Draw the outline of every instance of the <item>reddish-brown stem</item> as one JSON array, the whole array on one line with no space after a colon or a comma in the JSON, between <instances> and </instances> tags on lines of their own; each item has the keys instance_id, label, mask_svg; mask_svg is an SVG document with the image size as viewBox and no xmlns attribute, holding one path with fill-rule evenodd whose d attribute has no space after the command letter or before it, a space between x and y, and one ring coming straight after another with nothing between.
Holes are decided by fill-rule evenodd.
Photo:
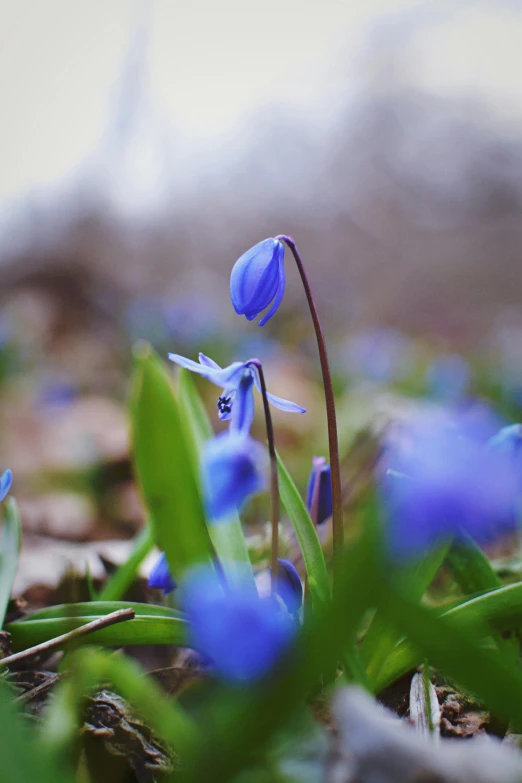
<instances>
[{"instance_id":1,"label":"reddish-brown stem","mask_svg":"<svg viewBox=\"0 0 522 783\"><path fill-rule=\"evenodd\" d=\"M325 339L317 309L310 286L307 274L293 238L285 235L280 235L275 238L286 243L293 255L299 271L308 303L315 331L319 354L325 395L331 476L333 515L332 513L334 567L333 571L334 593L336 584L340 584L344 535L342 501L340 467L335 401Z\"/></svg>"},{"instance_id":2,"label":"reddish-brown stem","mask_svg":"<svg viewBox=\"0 0 522 783\"><path fill-rule=\"evenodd\" d=\"M272 535L271 550L271 588L273 594L277 582L279 543L279 495L278 474L274 432L270 408L267 396L266 384L262 364L258 359L251 359L245 365L254 367L258 374L261 388L266 426L268 449L270 461L271 475L271 531Z\"/></svg>"}]
</instances>

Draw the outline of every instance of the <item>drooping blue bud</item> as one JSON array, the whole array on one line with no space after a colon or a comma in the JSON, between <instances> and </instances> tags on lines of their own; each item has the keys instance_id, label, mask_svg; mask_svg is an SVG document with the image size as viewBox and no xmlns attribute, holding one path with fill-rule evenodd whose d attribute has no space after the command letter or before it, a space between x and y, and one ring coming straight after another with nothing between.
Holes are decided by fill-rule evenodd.
<instances>
[{"instance_id":1,"label":"drooping blue bud","mask_svg":"<svg viewBox=\"0 0 522 783\"><path fill-rule=\"evenodd\" d=\"M165 595L173 591L177 587L177 583L173 579L171 575L166 557L164 553L162 553L156 562L149 576L148 583L149 587L157 588L163 590Z\"/></svg>"},{"instance_id":2,"label":"drooping blue bud","mask_svg":"<svg viewBox=\"0 0 522 783\"><path fill-rule=\"evenodd\" d=\"M313 462L313 467L310 475L307 492L307 507L314 523L318 525L323 523L332 516L332 492L330 466L323 457L314 457Z\"/></svg>"},{"instance_id":3,"label":"drooping blue bud","mask_svg":"<svg viewBox=\"0 0 522 783\"><path fill-rule=\"evenodd\" d=\"M12 473L10 469L7 469L0 477L0 502L4 500L12 486Z\"/></svg>"},{"instance_id":4,"label":"drooping blue bud","mask_svg":"<svg viewBox=\"0 0 522 783\"><path fill-rule=\"evenodd\" d=\"M219 435L206 443L203 451L201 463L202 485L207 514L210 521L218 522L226 519L230 514L238 511L250 496L265 489L267 481L267 457L265 448L243 432L230 431Z\"/></svg>"},{"instance_id":5,"label":"drooping blue bud","mask_svg":"<svg viewBox=\"0 0 522 783\"><path fill-rule=\"evenodd\" d=\"M230 282L230 291L232 303L237 314L246 316L247 320L252 320L272 303L271 308L260 321L258 325L263 326L276 312L283 298L285 287L284 255L285 249L281 241L273 238L269 238L257 244L244 253L236 262L232 270Z\"/></svg>"},{"instance_id":6,"label":"drooping blue bud","mask_svg":"<svg viewBox=\"0 0 522 783\"><path fill-rule=\"evenodd\" d=\"M289 645L296 631L296 626L273 598L262 599L249 589L242 589L241 585L232 588L222 584L216 573L205 567L198 567L189 573L182 586L181 603L189 622L188 631L190 645L212 663L214 673L220 678L237 683L255 681L269 674Z\"/></svg>"},{"instance_id":7,"label":"drooping blue bud","mask_svg":"<svg viewBox=\"0 0 522 783\"><path fill-rule=\"evenodd\" d=\"M289 612L293 614L301 608L303 601L303 586L298 573L295 567L290 561L283 559L278 559L278 569L275 590L287 607Z\"/></svg>"}]
</instances>

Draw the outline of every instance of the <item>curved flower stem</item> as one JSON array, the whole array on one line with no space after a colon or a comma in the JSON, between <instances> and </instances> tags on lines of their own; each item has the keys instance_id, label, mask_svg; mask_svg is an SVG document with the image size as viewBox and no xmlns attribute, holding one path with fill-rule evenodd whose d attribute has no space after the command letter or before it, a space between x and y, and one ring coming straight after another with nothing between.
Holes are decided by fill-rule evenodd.
<instances>
[{"instance_id":1,"label":"curved flower stem","mask_svg":"<svg viewBox=\"0 0 522 783\"><path fill-rule=\"evenodd\" d=\"M333 512L332 516L333 536L333 551L334 563L333 574L334 588L340 582L342 566L342 556L344 536L341 487L340 465L335 402L325 339L317 309L310 286L307 274L293 238L285 235L280 235L275 238L286 243L293 255L299 271L307 299L316 335L322 373L326 407L332 489L332 500Z\"/></svg>"},{"instance_id":2,"label":"curved flower stem","mask_svg":"<svg viewBox=\"0 0 522 783\"><path fill-rule=\"evenodd\" d=\"M271 530L272 534L271 547L271 587L272 595L275 591L275 587L277 582L279 545L279 518L280 514L279 505L279 490L277 460L275 448L275 441L274 432L270 408L268 402L266 384L262 364L258 359L251 359L245 365L255 367L259 376L266 424L268 448L271 472Z\"/></svg>"}]
</instances>

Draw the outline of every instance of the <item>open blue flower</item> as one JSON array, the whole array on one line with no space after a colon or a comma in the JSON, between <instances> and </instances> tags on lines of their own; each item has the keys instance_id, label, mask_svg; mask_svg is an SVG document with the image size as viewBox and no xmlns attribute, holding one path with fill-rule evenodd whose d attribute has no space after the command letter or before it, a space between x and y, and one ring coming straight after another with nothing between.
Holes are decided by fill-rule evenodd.
<instances>
[{"instance_id":1,"label":"open blue flower","mask_svg":"<svg viewBox=\"0 0 522 783\"><path fill-rule=\"evenodd\" d=\"M149 587L157 588L163 590L165 595L173 591L177 587L177 583L173 579L171 575L166 557L164 553L162 553L156 562L149 576L148 583Z\"/></svg>"},{"instance_id":2,"label":"open blue flower","mask_svg":"<svg viewBox=\"0 0 522 783\"><path fill-rule=\"evenodd\" d=\"M176 354L169 353L169 359L184 368L201 375L223 389L217 404L220 419L225 420L233 418L232 429L248 432L253 419L254 409L252 385L261 391L260 381L255 366L240 362L235 362L224 368L202 353L199 354L199 363L192 360ZM271 394L267 393L268 400L276 407L286 412L305 413L306 409L292 402Z\"/></svg>"},{"instance_id":3,"label":"open blue flower","mask_svg":"<svg viewBox=\"0 0 522 783\"><path fill-rule=\"evenodd\" d=\"M266 449L244 432L229 431L221 434L206 443L202 455L201 465L202 483L206 511L209 519L213 521L225 520L230 514L239 511L250 496L265 489L267 484L267 458Z\"/></svg>"},{"instance_id":4,"label":"open blue flower","mask_svg":"<svg viewBox=\"0 0 522 783\"><path fill-rule=\"evenodd\" d=\"M12 473L10 469L6 469L0 477L0 502L4 500L11 488L12 484Z\"/></svg>"},{"instance_id":5,"label":"open blue flower","mask_svg":"<svg viewBox=\"0 0 522 783\"><path fill-rule=\"evenodd\" d=\"M248 320L252 320L272 303L271 308L259 322L259 326L263 326L275 313L280 305L285 291L284 248L283 243L277 239L269 238L258 243L243 254L236 262L232 270L230 282L230 291L232 303L235 310L239 315L245 315Z\"/></svg>"},{"instance_id":6,"label":"open blue flower","mask_svg":"<svg viewBox=\"0 0 522 783\"><path fill-rule=\"evenodd\" d=\"M188 634L191 646L210 661L216 675L225 680L240 683L255 681L269 674L290 644L295 632L296 625L277 601L270 598L262 599L250 590L239 587L231 588L223 585L215 571L200 566L189 573L182 587L181 604L189 622Z\"/></svg>"},{"instance_id":7,"label":"open blue flower","mask_svg":"<svg viewBox=\"0 0 522 783\"><path fill-rule=\"evenodd\" d=\"M331 473L330 466L323 457L314 457L312 470L310 476L307 491L307 507L312 517L314 524L319 525L323 523L332 516L333 507L332 496Z\"/></svg>"},{"instance_id":8,"label":"open blue flower","mask_svg":"<svg viewBox=\"0 0 522 783\"><path fill-rule=\"evenodd\" d=\"M280 597L290 613L295 614L301 608L303 601L303 586L298 573L295 567L290 561L280 558L278 561L278 570L275 585L275 591Z\"/></svg>"}]
</instances>

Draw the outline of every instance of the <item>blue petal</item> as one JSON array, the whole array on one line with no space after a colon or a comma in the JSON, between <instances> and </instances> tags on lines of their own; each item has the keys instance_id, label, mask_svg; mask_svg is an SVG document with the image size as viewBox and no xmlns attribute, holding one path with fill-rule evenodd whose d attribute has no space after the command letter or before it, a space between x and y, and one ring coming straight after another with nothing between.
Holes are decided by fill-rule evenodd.
<instances>
[{"instance_id":1,"label":"blue petal","mask_svg":"<svg viewBox=\"0 0 522 783\"><path fill-rule=\"evenodd\" d=\"M303 601L303 586L298 573L295 567L290 561L283 559L278 559L278 571L275 588L277 593L286 605L290 613L295 613L300 609Z\"/></svg>"},{"instance_id":2,"label":"blue petal","mask_svg":"<svg viewBox=\"0 0 522 783\"><path fill-rule=\"evenodd\" d=\"M239 381L239 371L243 369L245 365L240 362L235 362L228 366L222 369L218 367L214 368L208 365L197 363L190 359L173 353L168 354L169 359L184 368L201 375L216 385L223 388L236 376L238 376L237 380Z\"/></svg>"},{"instance_id":3,"label":"blue petal","mask_svg":"<svg viewBox=\"0 0 522 783\"><path fill-rule=\"evenodd\" d=\"M232 303L236 312L241 315L245 314L249 320L266 308L274 298L278 289L280 276L279 271L279 257L282 249L284 255L284 247L279 240L269 238L259 243L244 253L235 264L232 270L230 284L230 291Z\"/></svg>"},{"instance_id":4,"label":"blue petal","mask_svg":"<svg viewBox=\"0 0 522 783\"><path fill-rule=\"evenodd\" d=\"M172 579L166 557L164 553L162 553L156 562L149 576L148 583L150 587L162 589L165 595L171 592L177 587L176 582Z\"/></svg>"},{"instance_id":5,"label":"blue petal","mask_svg":"<svg viewBox=\"0 0 522 783\"><path fill-rule=\"evenodd\" d=\"M209 357L200 352L198 357L200 364L205 365L208 367L218 370L222 369L216 362Z\"/></svg>"},{"instance_id":6,"label":"blue petal","mask_svg":"<svg viewBox=\"0 0 522 783\"><path fill-rule=\"evenodd\" d=\"M0 502L4 500L12 486L12 473L10 469L8 469L0 476Z\"/></svg>"},{"instance_id":7,"label":"blue petal","mask_svg":"<svg viewBox=\"0 0 522 783\"><path fill-rule=\"evenodd\" d=\"M301 413L305 413L306 409L288 400L279 397L268 392L267 393L267 398L277 408L286 412ZM254 371L254 382L257 390L261 393L261 386L257 372Z\"/></svg>"},{"instance_id":8,"label":"blue petal","mask_svg":"<svg viewBox=\"0 0 522 783\"><path fill-rule=\"evenodd\" d=\"M239 509L250 496L261 491L266 487L267 480L266 449L243 433L228 432L219 435L206 443L203 452L201 463L202 483L208 518L213 521L220 521Z\"/></svg>"},{"instance_id":9,"label":"blue petal","mask_svg":"<svg viewBox=\"0 0 522 783\"><path fill-rule=\"evenodd\" d=\"M333 505L330 467L324 458L315 457L308 485L307 494L307 506L308 510L312 515L313 507L314 491L319 481L318 492L317 519L313 519L314 523L318 525L323 523L332 516Z\"/></svg>"},{"instance_id":10,"label":"blue petal","mask_svg":"<svg viewBox=\"0 0 522 783\"><path fill-rule=\"evenodd\" d=\"M250 430L254 417L254 400L252 387L254 382L253 373L249 372L244 374L237 388L233 404L230 429L233 432L248 434Z\"/></svg>"},{"instance_id":11,"label":"blue petal","mask_svg":"<svg viewBox=\"0 0 522 783\"><path fill-rule=\"evenodd\" d=\"M278 309L284 296L286 277L285 279L284 256L284 247L280 242L280 250L278 249L277 261L278 263L278 281L277 290L274 301L270 309L259 322L260 327L264 326L269 319L273 316Z\"/></svg>"}]
</instances>

